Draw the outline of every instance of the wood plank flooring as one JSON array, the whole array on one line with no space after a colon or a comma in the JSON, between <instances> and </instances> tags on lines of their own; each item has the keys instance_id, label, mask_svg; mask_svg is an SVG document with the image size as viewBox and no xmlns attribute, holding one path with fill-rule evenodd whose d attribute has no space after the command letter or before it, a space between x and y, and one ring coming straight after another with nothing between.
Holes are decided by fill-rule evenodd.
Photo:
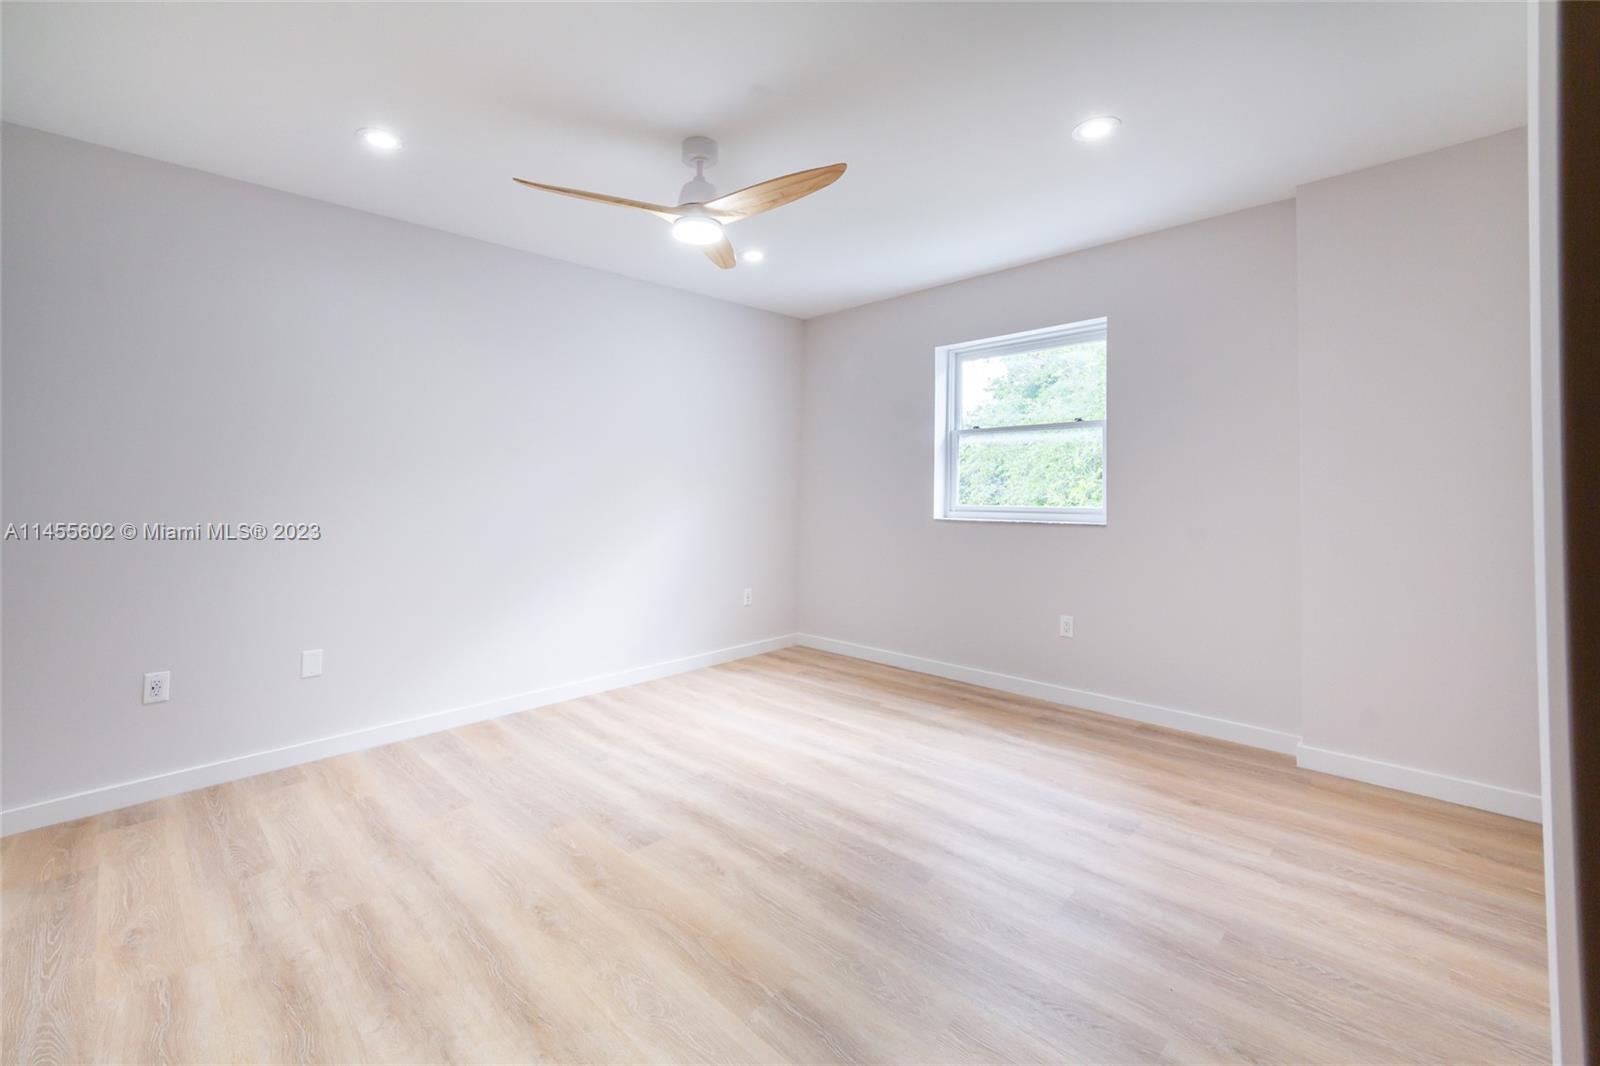
<instances>
[{"instance_id":1,"label":"wood plank flooring","mask_svg":"<svg viewBox=\"0 0 1600 1066\"><path fill-rule=\"evenodd\" d=\"M1534 825L1299 770L1285 758L803 649L792 649L8 838L0 851L4 914L0 1049L5 1062L1201 1062L1548 1062L1540 842Z\"/></svg>"}]
</instances>

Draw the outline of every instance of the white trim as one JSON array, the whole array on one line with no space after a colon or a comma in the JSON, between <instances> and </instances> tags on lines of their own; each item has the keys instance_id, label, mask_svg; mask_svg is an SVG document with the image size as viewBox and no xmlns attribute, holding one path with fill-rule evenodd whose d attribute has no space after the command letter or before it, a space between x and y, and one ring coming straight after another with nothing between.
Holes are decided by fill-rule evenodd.
<instances>
[{"instance_id":1,"label":"white trim","mask_svg":"<svg viewBox=\"0 0 1600 1066\"><path fill-rule=\"evenodd\" d=\"M1026 353L1046 348L1103 340L1107 334L1108 316L1097 317L1055 326L1049 326L983 339L940 346L950 351L957 359L978 358L999 355Z\"/></svg>"},{"instance_id":2,"label":"white trim","mask_svg":"<svg viewBox=\"0 0 1600 1066\"><path fill-rule=\"evenodd\" d=\"M1295 756L1300 767L1535 822L1541 819L1541 796L1434 772L1306 745L1300 735L1205 714L1157 705L801 632L794 642L808 647L1144 723Z\"/></svg>"},{"instance_id":3,"label":"white trim","mask_svg":"<svg viewBox=\"0 0 1600 1066\"><path fill-rule=\"evenodd\" d=\"M1560 219L1559 161L1560 11L1556 4L1528 4L1528 140L1530 345L1533 458L1533 523L1536 657L1538 682L1544 872L1552 1062L1579 1061L1585 1044L1585 1020L1583 984L1600 977L1582 973L1573 771L1571 753L1568 624L1565 590L1565 504L1562 485Z\"/></svg>"},{"instance_id":4,"label":"white trim","mask_svg":"<svg viewBox=\"0 0 1600 1066\"><path fill-rule=\"evenodd\" d=\"M835 639L804 633L798 635L797 644L812 648L1104 714L1286 754L1293 753L1300 738L1295 734L1207 715L1054 684Z\"/></svg>"},{"instance_id":5,"label":"white trim","mask_svg":"<svg viewBox=\"0 0 1600 1066\"><path fill-rule=\"evenodd\" d=\"M951 505L945 514L936 517L940 520L965 521L996 521L1027 522L1051 524L1070 524L1107 525L1105 508L1072 507L1062 508L990 507L967 505Z\"/></svg>"},{"instance_id":6,"label":"white trim","mask_svg":"<svg viewBox=\"0 0 1600 1066\"><path fill-rule=\"evenodd\" d=\"M1066 516L1059 513L1054 517L1027 517L1021 514L1013 516L1006 512L981 512L976 514L958 513L935 517L935 521L955 522L1029 524L1055 526L1067 526L1076 525L1105 527L1107 523L1103 512L1079 517Z\"/></svg>"},{"instance_id":7,"label":"white trim","mask_svg":"<svg viewBox=\"0 0 1600 1066\"><path fill-rule=\"evenodd\" d=\"M536 689L490 702L432 712L425 715L181 769L28 804L0 812L0 835L9 835L334 756L359 751L529 709L536 708L785 648L797 643L795 635L784 635Z\"/></svg>"},{"instance_id":8,"label":"white trim","mask_svg":"<svg viewBox=\"0 0 1600 1066\"><path fill-rule=\"evenodd\" d=\"M546 687L491 702L460 707L58 797L0 812L0 835L9 835L346 753L353 752L798 645L1126 719L1295 756L1301 767L1537 822L1541 815L1541 796L1304 744L1295 734L1241 722L810 634L780 636Z\"/></svg>"},{"instance_id":9,"label":"white trim","mask_svg":"<svg viewBox=\"0 0 1600 1066\"><path fill-rule=\"evenodd\" d=\"M1295 748L1296 762L1299 767L1506 815L1535 823L1540 822L1542 801L1539 795L1380 760L1306 745L1302 742Z\"/></svg>"}]
</instances>

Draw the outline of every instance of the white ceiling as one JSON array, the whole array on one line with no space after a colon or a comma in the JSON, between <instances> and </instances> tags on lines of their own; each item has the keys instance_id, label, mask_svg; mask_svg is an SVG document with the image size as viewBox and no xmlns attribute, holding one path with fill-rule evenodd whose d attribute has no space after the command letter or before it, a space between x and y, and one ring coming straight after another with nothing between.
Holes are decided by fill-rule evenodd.
<instances>
[{"instance_id":1,"label":"white ceiling","mask_svg":"<svg viewBox=\"0 0 1600 1066\"><path fill-rule=\"evenodd\" d=\"M184 165L729 300L805 317L1288 196L1297 184L1515 127L1524 121L1524 16L1521 4L642 4L38 4L3 4L3 103L7 120ZM807 167L844 160L850 171L831 189L731 229L735 246L766 250L767 263L721 272L648 215L538 193L512 184L512 176L671 203L689 174L678 158L681 137L703 133L720 139L723 162L708 175L724 191ZM1070 139L1072 125L1098 111L1124 119L1118 138L1092 147ZM382 158L356 144L354 130L374 124L398 131L403 151Z\"/></svg>"}]
</instances>

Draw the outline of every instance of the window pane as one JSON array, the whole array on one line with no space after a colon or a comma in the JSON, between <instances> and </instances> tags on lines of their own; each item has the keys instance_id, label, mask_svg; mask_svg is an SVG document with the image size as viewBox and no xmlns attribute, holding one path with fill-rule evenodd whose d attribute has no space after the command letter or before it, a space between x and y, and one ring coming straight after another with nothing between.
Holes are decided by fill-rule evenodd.
<instances>
[{"instance_id":1,"label":"window pane","mask_svg":"<svg viewBox=\"0 0 1600 1066\"><path fill-rule=\"evenodd\" d=\"M1092 427L963 438L959 444L957 506L1020 508L1103 507L1105 458L1103 429Z\"/></svg>"},{"instance_id":2,"label":"window pane","mask_svg":"<svg viewBox=\"0 0 1600 1066\"><path fill-rule=\"evenodd\" d=\"M961 428L1030 425L1106 418L1106 344L1103 339L1031 352L960 360Z\"/></svg>"}]
</instances>

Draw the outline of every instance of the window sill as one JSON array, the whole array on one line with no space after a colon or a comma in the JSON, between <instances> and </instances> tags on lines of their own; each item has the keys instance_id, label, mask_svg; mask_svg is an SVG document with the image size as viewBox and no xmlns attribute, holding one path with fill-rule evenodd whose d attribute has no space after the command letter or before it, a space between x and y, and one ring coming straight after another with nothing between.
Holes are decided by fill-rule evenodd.
<instances>
[{"instance_id":1,"label":"window sill","mask_svg":"<svg viewBox=\"0 0 1600 1066\"><path fill-rule=\"evenodd\" d=\"M980 515L935 515L935 521L972 523L1049 525L1083 525L1104 527L1107 523L1105 515L1093 516L1011 517Z\"/></svg>"}]
</instances>

